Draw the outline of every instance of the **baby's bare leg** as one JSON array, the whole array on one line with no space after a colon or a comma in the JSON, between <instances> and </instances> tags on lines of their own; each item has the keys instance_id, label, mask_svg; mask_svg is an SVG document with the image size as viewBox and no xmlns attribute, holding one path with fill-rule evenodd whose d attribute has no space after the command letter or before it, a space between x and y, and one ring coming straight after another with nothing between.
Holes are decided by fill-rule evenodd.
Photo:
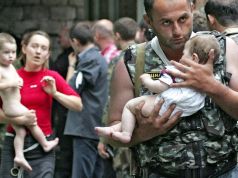
<instances>
[{"instance_id":1,"label":"baby's bare leg","mask_svg":"<svg viewBox=\"0 0 238 178\"><path fill-rule=\"evenodd\" d=\"M104 137L109 137L111 136L113 132L118 131L118 132L121 131L121 123L116 124L111 126L105 127L95 127L95 130L98 135Z\"/></svg>"},{"instance_id":2,"label":"baby's bare leg","mask_svg":"<svg viewBox=\"0 0 238 178\"><path fill-rule=\"evenodd\" d=\"M31 167L25 158L23 153L24 145L24 139L26 135L26 131L24 127L19 126L15 125L13 125L13 127L16 133L16 135L14 139L15 156L14 161L15 165L20 167L27 171L32 171L32 169Z\"/></svg>"},{"instance_id":3,"label":"baby's bare leg","mask_svg":"<svg viewBox=\"0 0 238 178\"><path fill-rule=\"evenodd\" d=\"M134 114L135 112L135 108L139 103L144 101L144 97L138 97L133 99L132 99L127 102L123 109L122 115L122 119L121 126L122 127L120 131L114 132L112 133L112 137L116 140L118 140L122 142L123 143L129 143L131 139L132 134L136 123L136 119Z\"/></svg>"},{"instance_id":4,"label":"baby's bare leg","mask_svg":"<svg viewBox=\"0 0 238 178\"><path fill-rule=\"evenodd\" d=\"M142 115L146 117L149 117L154 107L155 97L154 95L149 95L147 96L143 96L132 99L128 101L123 110L122 117L122 127L121 132L113 132L113 134L112 135L115 140L118 140L124 143L129 143L131 139L132 134L136 124L135 109L140 103L144 102L144 104L141 111Z\"/></svg>"},{"instance_id":5,"label":"baby's bare leg","mask_svg":"<svg viewBox=\"0 0 238 178\"><path fill-rule=\"evenodd\" d=\"M134 128L135 122L135 118L133 112L135 111L133 111L137 104L139 104L140 101L142 101L141 98L135 98L129 101L128 101L123 110L122 117L122 122L109 127L95 127L95 130L99 136L110 137L112 136L113 139L118 140L124 143L126 143L130 142L132 133Z\"/></svg>"},{"instance_id":6,"label":"baby's bare leg","mask_svg":"<svg viewBox=\"0 0 238 178\"><path fill-rule=\"evenodd\" d=\"M57 138L53 139L55 140L48 141L45 136L44 134L38 125L35 126L28 127L28 128L31 132L31 133L33 136L39 143L42 147L45 152L49 152L51 150L55 147L56 147L59 141L59 139Z\"/></svg>"}]
</instances>

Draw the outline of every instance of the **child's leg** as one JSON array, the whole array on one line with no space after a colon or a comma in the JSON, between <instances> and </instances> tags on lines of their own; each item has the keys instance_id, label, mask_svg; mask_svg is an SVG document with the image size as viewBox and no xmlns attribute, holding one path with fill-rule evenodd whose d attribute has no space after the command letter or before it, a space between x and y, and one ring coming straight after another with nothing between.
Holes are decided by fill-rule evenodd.
<instances>
[{"instance_id":1,"label":"child's leg","mask_svg":"<svg viewBox=\"0 0 238 178\"><path fill-rule=\"evenodd\" d=\"M28 162L26 160L24 156L23 150L24 148L24 139L26 135L26 131L24 127L19 126L15 125L13 125L13 127L16 133L16 135L14 139L14 143L15 153L14 164L15 162L16 166L18 166L22 167L24 170L28 171L32 171L32 169Z\"/></svg>"},{"instance_id":2,"label":"child's leg","mask_svg":"<svg viewBox=\"0 0 238 178\"><path fill-rule=\"evenodd\" d=\"M156 97L154 95L150 95L148 96L142 96L134 98L128 101L125 106L122 113L122 127L121 132L114 132L112 133L112 137L116 140L118 140L124 143L127 143L131 141L131 137L135 127L136 122L135 111L136 108L139 104L144 103L144 104L141 110L141 114L144 116L148 116L149 118L150 113L153 111L154 107L154 101Z\"/></svg>"},{"instance_id":3,"label":"child's leg","mask_svg":"<svg viewBox=\"0 0 238 178\"><path fill-rule=\"evenodd\" d=\"M137 101L141 100L137 98L136 98L129 101L128 101L123 110L122 117L121 127L121 131L115 131L112 133L112 137L116 140L118 140L124 143L126 143L130 142L131 138L136 122L136 120L133 112L137 104L140 104Z\"/></svg>"},{"instance_id":4,"label":"child's leg","mask_svg":"<svg viewBox=\"0 0 238 178\"><path fill-rule=\"evenodd\" d=\"M58 144L59 140L58 138L53 139L55 140L48 141L45 136L44 134L38 125L35 126L28 127L28 128L31 132L31 133L33 136L39 143L42 147L45 152L48 152L54 148Z\"/></svg>"},{"instance_id":5,"label":"child's leg","mask_svg":"<svg viewBox=\"0 0 238 178\"><path fill-rule=\"evenodd\" d=\"M99 136L110 137L112 133L112 132L119 131L117 132L121 131L121 123L120 123L107 127L95 127L95 130Z\"/></svg>"}]
</instances>

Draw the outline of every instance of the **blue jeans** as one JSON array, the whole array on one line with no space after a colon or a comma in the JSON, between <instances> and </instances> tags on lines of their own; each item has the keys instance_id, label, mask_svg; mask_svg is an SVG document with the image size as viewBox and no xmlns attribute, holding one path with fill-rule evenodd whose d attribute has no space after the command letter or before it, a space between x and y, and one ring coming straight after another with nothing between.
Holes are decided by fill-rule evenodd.
<instances>
[{"instance_id":1,"label":"blue jeans","mask_svg":"<svg viewBox=\"0 0 238 178\"><path fill-rule=\"evenodd\" d=\"M72 178L102 178L103 172L103 161L102 159L98 153L97 149L98 141L96 140L80 137L73 137L73 161L72 174Z\"/></svg>"},{"instance_id":2,"label":"blue jeans","mask_svg":"<svg viewBox=\"0 0 238 178\"><path fill-rule=\"evenodd\" d=\"M236 167L222 175L217 178L238 178L238 166L236 166ZM159 175L158 175L153 174L148 177L150 178L167 178Z\"/></svg>"}]
</instances>

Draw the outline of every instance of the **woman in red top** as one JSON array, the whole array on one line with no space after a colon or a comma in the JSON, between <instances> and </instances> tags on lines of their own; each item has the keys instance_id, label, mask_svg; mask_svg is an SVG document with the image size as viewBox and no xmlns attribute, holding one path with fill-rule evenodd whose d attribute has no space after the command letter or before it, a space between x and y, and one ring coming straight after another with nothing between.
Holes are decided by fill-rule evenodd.
<instances>
[{"instance_id":1,"label":"woman in red top","mask_svg":"<svg viewBox=\"0 0 238 178\"><path fill-rule=\"evenodd\" d=\"M28 113L23 117L15 118L7 118L1 110L0 113L0 120L8 120L8 121L20 119L30 120L31 117L33 120L30 124L34 123L34 113L32 110L35 110L35 116L37 119L37 123L42 130L48 140L52 140L53 138L52 134L53 132L51 124L51 114L52 100L54 99L70 110L81 111L82 107L82 103L80 98L77 94L65 81L59 74L46 68L50 54L50 39L47 33L40 31L33 31L24 35L22 42L22 57L23 67L18 70L18 73L23 80L24 83L21 89L21 103L32 111ZM26 136L24 146L26 158L33 170L29 172L13 169L14 165L13 161L14 157L14 149L13 145L14 135L14 131L9 124L7 131L2 152L1 168L0 173L0 177L5 178L11 178L15 175L19 174L23 174L25 178L53 178L55 163L55 156L54 151L44 152L41 147L30 134L30 133Z\"/></svg>"}]
</instances>

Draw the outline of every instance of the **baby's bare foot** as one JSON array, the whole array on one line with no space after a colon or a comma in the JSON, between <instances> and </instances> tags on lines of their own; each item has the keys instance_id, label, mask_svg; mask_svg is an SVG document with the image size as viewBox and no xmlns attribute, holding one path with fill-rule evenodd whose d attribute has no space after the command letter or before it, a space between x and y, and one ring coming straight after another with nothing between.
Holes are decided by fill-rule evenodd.
<instances>
[{"instance_id":1,"label":"baby's bare foot","mask_svg":"<svg viewBox=\"0 0 238 178\"><path fill-rule=\"evenodd\" d=\"M96 132L99 136L110 137L113 131L113 129L109 127L95 127L95 130Z\"/></svg>"},{"instance_id":2,"label":"baby's bare foot","mask_svg":"<svg viewBox=\"0 0 238 178\"><path fill-rule=\"evenodd\" d=\"M45 152L49 152L50 151L55 147L58 145L59 140L60 139L56 138L53 140L47 141L47 143L43 146L42 146Z\"/></svg>"},{"instance_id":3,"label":"baby's bare foot","mask_svg":"<svg viewBox=\"0 0 238 178\"><path fill-rule=\"evenodd\" d=\"M20 167L29 172L33 170L32 169L28 162L27 162L25 158L15 157L14 160L15 165L18 167Z\"/></svg>"}]
</instances>

